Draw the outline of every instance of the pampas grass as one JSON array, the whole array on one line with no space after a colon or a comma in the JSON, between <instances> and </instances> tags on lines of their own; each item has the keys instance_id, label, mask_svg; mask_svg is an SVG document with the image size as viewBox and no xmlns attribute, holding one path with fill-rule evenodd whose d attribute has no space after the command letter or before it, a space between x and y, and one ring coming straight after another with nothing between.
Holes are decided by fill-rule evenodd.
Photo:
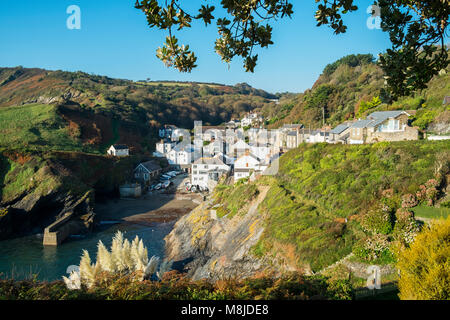
<instances>
[{"instance_id":1,"label":"pampas grass","mask_svg":"<svg viewBox=\"0 0 450 320\"><path fill-rule=\"evenodd\" d=\"M84 250L80 261L79 272L75 271L70 274L69 278L62 277L68 289L80 289L83 284L88 288L92 288L98 281L102 281L102 275L109 274L113 274L123 276L130 276L134 279L140 281L151 278L155 273L158 279L162 279L163 274L171 270L172 262L166 261L160 264L160 258L155 256L148 259L148 250L144 245L142 240L137 237L131 242L124 238L122 233L118 231L113 238L110 252L100 240L97 247L97 252L96 263L92 263L91 259L88 252Z\"/></svg>"}]
</instances>

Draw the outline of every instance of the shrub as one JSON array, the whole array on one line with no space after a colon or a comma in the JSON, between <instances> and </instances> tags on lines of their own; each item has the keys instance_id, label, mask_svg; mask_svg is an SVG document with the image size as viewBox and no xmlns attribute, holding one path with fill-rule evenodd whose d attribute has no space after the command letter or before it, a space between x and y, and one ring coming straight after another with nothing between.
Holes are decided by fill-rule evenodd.
<instances>
[{"instance_id":1,"label":"shrub","mask_svg":"<svg viewBox=\"0 0 450 320\"><path fill-rule=\"evenodd\" d=\"M440 220L432 224L422 232L418 234L414 241L409 248L404 249L398 253L398 260L397 267L400 272L400 277L398 282L400 293L399 295L401 299L412 300L446 300L450 298L450 216L445 220Z\"/></svg>"},{"instance_id":2,"label":"shrub","mask_svg":"<svg viewBox=\"0 0 450 320\"><path fill-rule=\"evenodd\" d=\"M407 194L402 197L402 208L410 208L414 207L418 205L418 201L415 195L413 194Z\"/></svg>"},{"instance_id":3,"label":"shrub","mask_svg":"<svg viewBox=\"0 0 450 320\"><path fill-rule=\"evenodd\" d=\"M392 261L392 254L389 248L390 245L388 237L385 235L378 234L361 240L354 246L352 251L354 255L364 261L369 262L388 263Z\"/></svg>"},{"instance_id":4,"label":"shrub","mask_svg":"<svg viewBox=\"0 0 450 320\"><path fill-rule=\"evenodd\" d=\"M0 218L5 217L8 213L8 209L6 208L1 208L0 211Z\"/></svg>"},{"instance_id":5,"label":"shrub","mask_svg":"<svg viewBox=\"0 0 450 320\"><path fill-rule=\"evenodd\" d=\"M431 187L426 190L426 195L427 203L430 207L431 206L433 205L435 200L437 199L438 191L435 187Z\"/></svg>"},{"instance_id":6,"label":"shrub","mask_svg":"<svg viewBox=\"0 0 450 320\"><path fill-rule=\"evenodd\" d=\"M393 225L392 212L390 208L386 206L381 207L383 208L372 209L362 217L362 226L366 232L370 232L374 234L382 234L386 235L392 232Z\"/></svg>"},{"instance_id":7,"label":"shrub","mask_svg":"<svg viewBox=\"0 0 450 320\"><path fill-rule=\"evenodd\" d=\"M414 218L414 214L412 211L402 208L397 210L396 215L396 221L393 232L394 239L398 241L403 245L407 245L413 242L416 236L420 230L419 224L417 222Z\"/></svg>"}]
</instances>

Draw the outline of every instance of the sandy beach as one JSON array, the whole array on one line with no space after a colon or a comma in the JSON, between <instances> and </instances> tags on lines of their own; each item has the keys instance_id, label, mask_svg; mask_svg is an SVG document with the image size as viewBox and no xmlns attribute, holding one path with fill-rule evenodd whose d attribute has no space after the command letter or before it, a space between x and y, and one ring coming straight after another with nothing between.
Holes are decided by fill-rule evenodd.
<instances>
[{"instance_id":1,"label":"sandy beach","mask_svg":"<svg viewBox=\"0 0 450 320\"><path fill-rule=\"evenodd\" d=\"M184 176L180 176L173 180L174 184L169 191L154 191L147 194L138 199L114 199L101 203L96 203L95 211L98 221L119 221L122 223L127 223L150 224L173 221L188 213L198 205L203 197L199 194L183 192L183 184L186 179Z\"/></svg>"}]
</instances>

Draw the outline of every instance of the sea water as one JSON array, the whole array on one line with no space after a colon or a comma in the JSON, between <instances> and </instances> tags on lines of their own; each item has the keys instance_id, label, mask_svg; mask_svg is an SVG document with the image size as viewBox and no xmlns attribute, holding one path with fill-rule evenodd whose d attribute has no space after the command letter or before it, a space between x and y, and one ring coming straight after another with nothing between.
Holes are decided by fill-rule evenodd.
<instances>
[{"instance_id":1,"label":"sea water","mask_svg":"<svg viewBox=\"0 0 450 320\"><path fill-rule=\"evenodd\" d=\"M79 265L83 249L88 251L92 260L96 260L97 245L100 239L109 249L115 232L120 231L124 233L124 237L131 241L137 236L142 239L144 244L147 248L149 257L155 255L164 258L164 238L173 228L174 222L170 223L156 223L153 225L128 224L105 225L99 226L91 233L85 236L77 237L72 237L57 247L53 247L43 246L43 240L42 235L34 235L8 240L0 241L0 278L11 278L19 280L28 279L35 277L39 280L46 281L58 280L67 275L68 266Z\"/></svg>"}]
</instances>

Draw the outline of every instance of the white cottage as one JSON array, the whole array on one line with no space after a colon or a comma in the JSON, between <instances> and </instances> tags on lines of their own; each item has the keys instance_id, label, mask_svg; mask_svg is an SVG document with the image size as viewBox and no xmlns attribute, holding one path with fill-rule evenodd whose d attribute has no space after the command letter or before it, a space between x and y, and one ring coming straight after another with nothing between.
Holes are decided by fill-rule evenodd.
<instances>
[{"instance_id":1,"label":"white cottage","mask_svg":"<svg viewBox=\"0 0 450 320\"><path fill-rule=\"evenodd\" d=\"M251 154L247 154L238 158L234 163L234 181L236 182L241 179L248 177L253 173L260 173L265 170L268 166L262 164L261 160L255 156Z\"/></svg>"},{"instance_id":2,"label":"white cottage","mask_svg":"<svg viewBox=\"0 0 450 320\"><path fill-rule=\"evenodd\" d=\"M129 156L129 150L128 146L124 145L116 144L115 145L111 145L107 152L108 155L110 155L118 157L124 157Z\"/></svg>"},{"instance_id":3,"label":"white cottage","mask_svg":"<svg viewBox=\"0 0 450 320\"><path fill-rule=\"evenodd\" d=\"M213 190L222 175L226 174L230 171L231 167L223 162L219 156L211 158L204 157L197 160L192 164L191 177L191 184L200 186L204 188L208 188L209 190Z\"/></svg>"}]
</instances>

